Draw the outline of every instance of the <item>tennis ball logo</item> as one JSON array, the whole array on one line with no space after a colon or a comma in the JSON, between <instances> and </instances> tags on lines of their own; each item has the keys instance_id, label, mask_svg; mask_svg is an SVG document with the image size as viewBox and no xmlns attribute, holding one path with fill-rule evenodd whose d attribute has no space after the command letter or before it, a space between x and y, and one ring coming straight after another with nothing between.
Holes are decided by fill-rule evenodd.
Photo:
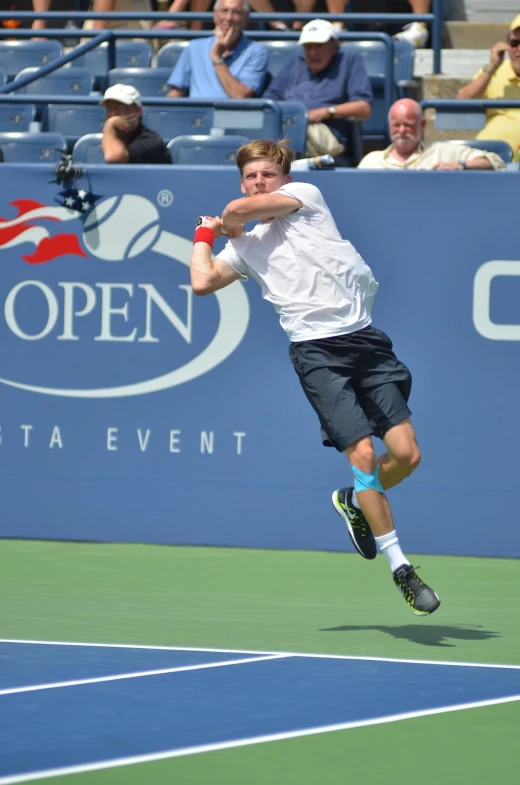
<instances>
[{"instance_id":1,"label":"tennis ball logo","mask_svg":"<svg viewBox=\"0 0 520 785\"><path fill-rule=\"evenodd\" d=\"M97 204L85 221L83 235L84 244L90 253L98 258L108 261L122 261L136 256L153 246L161 231L159 214L154 205L147 199L138 195L126 194L121 196L110 197Z\"/></svg>"}]
</instances>

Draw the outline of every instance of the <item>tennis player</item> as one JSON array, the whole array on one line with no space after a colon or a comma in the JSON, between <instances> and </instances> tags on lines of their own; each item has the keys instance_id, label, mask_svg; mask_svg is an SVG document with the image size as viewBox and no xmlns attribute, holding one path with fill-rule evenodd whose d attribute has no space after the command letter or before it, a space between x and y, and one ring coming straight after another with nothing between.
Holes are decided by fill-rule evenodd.
<instances>
[{"instance_id":1,"label":"tennis player","mask_svg":"<svg viewBox=\"0 0 520 785\"><path fill-rule=\"evenodd\" d=\"M251 275L261 286L263 297L273 304L290 341L290 356L304 392L320 420L324 444L347 454L354 476L354 486L333 491L332 502L344 521L356 550L366 559L374 559L378 548L387 557L395 584L415 614L426 615L438 609L440 601L436 593L423 582L400 548L386 491L410 475L419 464L420 455L407 403L411 386L410 370L392 352L392 343L386 334L371 326L371 308L378 286L369 268L351 244L342 238L319 189L310 184L292 182L290 168L294 155L286 140L276 143L263 138L241 146L236 158L241 177L241 191L246 196L228 203L220 217L206 217L197 221L190 267L193 292L204 296ZM230 238L225 247L212 261L212 243L224 233ZM377 459L371 436L381 437L388 451ZM258 219L259 223L247 233L244 225Z\"/></svg>"}]
</instances>

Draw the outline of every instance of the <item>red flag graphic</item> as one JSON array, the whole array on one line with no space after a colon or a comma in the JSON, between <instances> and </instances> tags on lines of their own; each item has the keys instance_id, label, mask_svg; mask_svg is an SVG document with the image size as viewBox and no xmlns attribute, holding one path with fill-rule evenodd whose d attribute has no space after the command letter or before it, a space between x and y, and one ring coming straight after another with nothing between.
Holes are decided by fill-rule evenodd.
<instances>
[{"instance_id":1,"label":"red flag graphic","mask_svg":"<svg viewBox=\"0 0 520 785\"><path fill-rule=\"evenodd\" d=\"M87 257L80 245L77 236L72 234L61 234L49 238L49 232L41 225L41 221L48 221L61 222L75 219L81 214L77 211L61 206L52 206L28 199L20 199L10 203L17 208L18 215L14 218L6 219L0 217L0 249L12 247L27 243L31 243L36 246L33 254L21 257L26 261L33 264L45 262L66 254L72 254Z\"/></svg>"},{"instance_id":2,"label":"red flag graphic","mask_svg":"<svg viewBox=\"0 0 520 785\"><path fill-rule=\"evenodd\" d=\"M16 207L18 211L17 219L24 214L33 210L43 208L45 207L45 205L36 201L27 199L22 199L11 202L10 204ZM9 222L14 219L5 219L0 217L0 222Z\"/></svg>"},{"instance_id":3,"label":"red flag graphic","mask_svg":"<svg viewBox=\"0 0 520 785\"><path fill-rule=\"evenodd\" d=\"M42 239L39 243L33 254L29 256L22 256L22 259L31 264L37 264L49 261L62 255L73 254L87 258L87 255L80 246L77 235L71 234L61 234L53 237Z\"/></svg>"}]
</instances>

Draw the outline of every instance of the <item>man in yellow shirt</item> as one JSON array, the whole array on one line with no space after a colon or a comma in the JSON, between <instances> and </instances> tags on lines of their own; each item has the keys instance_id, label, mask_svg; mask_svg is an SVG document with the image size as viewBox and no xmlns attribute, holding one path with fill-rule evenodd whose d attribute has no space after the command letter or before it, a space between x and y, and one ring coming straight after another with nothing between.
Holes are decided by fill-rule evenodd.
<instances>
[{"instance_id":1,"label":"man in yellow shirt","mask_svg":"<svg viewBox=\"0 0 520 785\"><path fill-rule=\"evenodd\" d=\"M520 13L511 23L507 42L497 42L490 51L490 58L488 63L476 73L472 80L458 92L458 98L465 99L509 99L520 100ZM487 122L484 128L477 134L477 139L497 139L506 141L510 144L517 160L520 141L520 109L504 109L487 109ZM507 52L508 59L504 58Z\"/></svg>"}]
</instances>

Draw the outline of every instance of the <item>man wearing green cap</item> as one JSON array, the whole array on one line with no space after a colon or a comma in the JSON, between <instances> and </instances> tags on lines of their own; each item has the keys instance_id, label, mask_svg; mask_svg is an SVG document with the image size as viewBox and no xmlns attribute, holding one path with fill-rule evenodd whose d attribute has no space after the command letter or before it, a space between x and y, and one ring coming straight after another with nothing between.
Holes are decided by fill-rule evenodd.
<instances>
[{"instance_id":1,"label":"man wearing green cap","mask_svg":"<svg viewBox=\"0 0 520 785\"><path fill-rule=\"evenodd\" d=\"M520 100L520 13L512 20L506 42L498 42L491 48L489 62L476 73L472 80L459 91L458 98L465 99L509 99ZM520 109L505 109L488 109L486 126L477 134L477 139L494 139L503 140L509 143L513 150L516 160L518 160L518 148L520 144Z\"/></svg>"}]
</instances>

